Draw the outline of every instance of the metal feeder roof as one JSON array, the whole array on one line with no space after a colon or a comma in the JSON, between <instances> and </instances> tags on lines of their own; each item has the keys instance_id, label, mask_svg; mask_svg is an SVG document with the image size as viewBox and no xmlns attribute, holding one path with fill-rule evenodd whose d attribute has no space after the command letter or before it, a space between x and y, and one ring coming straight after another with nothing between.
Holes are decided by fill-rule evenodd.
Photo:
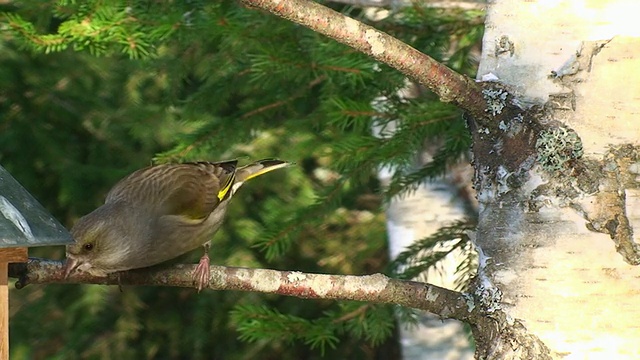
<instances>
[{"instance_id":1,"label":"metal feeder roof","mask_svg":"<svg viewBox=\"0 0 640 360\"><path fill-rule=\"evenodd\" d=\"M0 165L0 248L15 247L30 247L41 246L64 245L73 242L71 234L23 187Z\"/></svg>"}]
</instances>

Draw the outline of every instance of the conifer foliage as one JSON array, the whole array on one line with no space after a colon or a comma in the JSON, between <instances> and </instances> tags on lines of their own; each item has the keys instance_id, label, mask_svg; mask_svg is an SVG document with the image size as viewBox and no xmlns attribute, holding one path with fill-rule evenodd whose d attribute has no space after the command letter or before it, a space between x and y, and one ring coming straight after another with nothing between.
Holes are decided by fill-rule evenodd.
<instances>
[{"instance_id":1,"label":"conifer foliage","mask_svg":"<svg viewBox=\"0 0 640 360\"><path fill-rule=\"evenodd\" d=\"M297 166L256 180L240 191L211 250L212 261L217 264L343 274L364 274L383 271L387 268L383 202L412 189L421 182L440 175L466 154L470 141L459 110L427 93L411 101L396 94L406 81L400 73L321 35L260 11L244 8L234 1L31 1L2 3L3 20L2 47L0 161L67 225L99 204L109 187L126 173L152 162L275 157L297 162ZM394 309L388 306L293 299L252 294L203 292L168 288L123 288L49 285L12 292L12 359L137 358L311 359L326 356L355 359L389 358L393 350ZM469 56L482 34L480 13L419 6L390 9L391 15L375 22L367 10L329 2L329 6L397 37L460 72L470 73L473 63ZM415 160L428 140L440 144L430 164L415 171ZM381 188L375 174L383 165L398 169L389 187ZM395 265L411 274L412 265L426 266L418 249L403 255L408 264ZM375 126L396 126L392 137L375 137L371 130ZM37 255L63 257L63 249L39 249ZM193 263L199 252L179 260Z\"/></svg>"}]
</instances>

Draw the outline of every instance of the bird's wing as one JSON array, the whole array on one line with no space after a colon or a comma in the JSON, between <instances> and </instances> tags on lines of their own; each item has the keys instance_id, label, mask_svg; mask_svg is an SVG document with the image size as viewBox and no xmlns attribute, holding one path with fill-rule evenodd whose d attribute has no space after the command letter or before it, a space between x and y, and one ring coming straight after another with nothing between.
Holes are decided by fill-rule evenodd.
<instances>
[{"instance_id":1,"label":"bird's wing","mask_svg":"<svg viewBox=\"0 0 640 360\"><path fill-rule=\"evenodd\" d=\"M112 188L108 194L105 203L124 201L135 206L144 206L161 215L177 215L196 221L204 220L224 199L231 195L230 190L235 180L237 160L216 163L205 162L157 165L138 170L123 179Z\"/></svg>"}]
</instances>

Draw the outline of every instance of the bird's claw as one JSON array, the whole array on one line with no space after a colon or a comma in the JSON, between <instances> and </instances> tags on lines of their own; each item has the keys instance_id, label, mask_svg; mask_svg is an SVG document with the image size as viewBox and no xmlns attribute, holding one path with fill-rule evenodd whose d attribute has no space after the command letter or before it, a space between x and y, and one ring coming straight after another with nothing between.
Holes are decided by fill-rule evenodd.
<instances>
[{"instance_id":1,"label":"bird's claw","mask_svg":"<svg viewBox=\"0 0 640 360\"><path fill-rule=\"evenodd\" d=\"M193 279L197 289L199 293L204 287L208 287L210 280L210 260L207 254L204 254L201 258L197 266L193 272Z\"/></svg>"}]
</instances>

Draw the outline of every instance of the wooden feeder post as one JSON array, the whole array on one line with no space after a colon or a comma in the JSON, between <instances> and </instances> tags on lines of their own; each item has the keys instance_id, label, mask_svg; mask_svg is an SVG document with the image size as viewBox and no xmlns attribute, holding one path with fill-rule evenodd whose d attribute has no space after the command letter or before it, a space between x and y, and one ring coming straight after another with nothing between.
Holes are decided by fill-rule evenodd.
<instances>
[{"instance_id":1,"label":"wooden feeder post","mask_svg":"<svg viewBox=\"0 0 640 360\"><path fill-rule=\"evenodd\" d=\"M9 358L9 301L8 274L8 263L27 262L28 247L40 246L63 245L73 242L72 238L68 231L57 221L0 165L0 360L5 360Z\"/></svg>"},{"instance_id":2,"label":"wooden feeder post","mask_svg":"<svg viewBox=\"0 0 640 360\"><path fill-rule=\"evenodd\" d=\"M5 360L9 358L9 311L8 266L9 263L22 262L27 262L28 254L27 248L4 248L0 250L0 337L0 359Z\"/></svg>"}]
</instances>

